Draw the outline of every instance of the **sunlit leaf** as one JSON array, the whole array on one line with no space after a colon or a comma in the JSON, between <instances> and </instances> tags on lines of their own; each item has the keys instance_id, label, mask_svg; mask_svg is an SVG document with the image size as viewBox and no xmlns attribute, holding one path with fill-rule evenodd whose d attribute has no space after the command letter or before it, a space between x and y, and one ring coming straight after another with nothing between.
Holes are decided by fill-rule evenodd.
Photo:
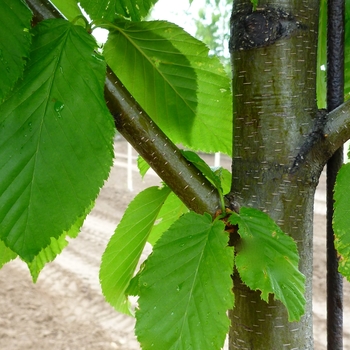
<instances>
[{"instance_id":1,"label":"sunlit leaf","mask_svg":"<svg viewBox=\"0 0 350 350\"><path fill-rule=\"evenodd\" d=\"M78 16L82 16L82 13L78 5L78 1L76 0L50 0L66 18L70 21L74 19Z\"/></svg>"},{"instance_id":2,"label":"sunlit leaf","mask_svg":"<svg viewBox=\"0 0 350 350\"><path fill-rule=\"evenodd\" d=\"M161 236L180 216L188 212L188 210L184 203L172 192L171 192L164 203L155 222L148 239L148 242L154 245Z\"/></svg>"},{"instance_id":3,"label":"sunlit leaf","mask_svg":"<svg viewBox=\"0 0 350 350\"><path fill-rule=\"evenodd\" d=\"M9 248L8 248L2 240L0 240L0 268L4 267L2 266L4 265L17 257L17 254L14 252Z\"/></svg>"},{"instance_id":4,"label":"sunlit leaf","mask_svg":"<svg viewBox=\"0 0 350 350\"><path fill-rule=\"evenodd\" d=\"M338 173L335 187L334 196L335 203L334 208L333 226L335 238L334 243L339 255L339 272L350 281L350 199L349 195L350 191L350 184L349 180L350 176L350 163L348 163L343 165Z\"/></svg>"},{"instance_id":5,"label":"sunlit leaf","mask_svg":"<svg viewBox=\"0 0 350 350\"><path fill-rule=\"evenodd\" d=\"M227 246L228 236L224 230L224 224L220 221L212 221L210 215L206 214L202 216L191 212L184 215L170 227L157 242L139 277L140 296L139 301L139 308L136 313L136 334L143 350L154 349L201 349L205 350L220 349L223 345L230 323L226 314L227 310L233 307L232 281L230 276L233 268L233 248Z\"/></svg>"},{"instance_id":6,"label":"sunlit leaf","mask_svg":"<svg viewBox=\"0 0 350 350\"><path fill-rule=\"evenodd\" d=\"M0 107L0 236L10 248L21 256L26 262L30 262L40 251L50 243L51 237L57 238L71 227L95 198L108 175L113 160L113 147L114 123L104 102L103 89L105 77L105 62L94 52L95 40L79 26L74 26L63 19L43 21L35 27L31 57L22 82L18 84L12 95Z\"/></svg>"},{"instance_id":7,"label":"sunlit leaf","mask_svg":"<svg viewBox=\"0 0 350 350\"><path fill-rule=\"evenodd\" d=\"M258 0L251 0L251 4L253 5L253 9L255 10L258 4Z\"/></svg>"},{"instance_id":8,"label":"sunlit leaf","mask_svg":"<svg viewBox=\"0 0 350 350\"><path fill-rule=\"evenodd\" d=\"M305 277L298 269L299 257L296 244L292 238L286 235L268 215L256 209L244 207L240 209L240 214L232 213L230 220L232 224L238 224L239 228L238 232L241 238L241 245L237 250L237 255L235 261L237 269L243 282L253 290L260 290L262 299L268 301L269 294L274 294L275 299L279 300L286 306L289 317L289 321L298 321L304 312L305 302L304 294L305 288Z\"/></svg>"},{"instance_id":9,"label":"sunlit leaf","mask_svg":"<svg viewBox=\"0 0 350 350\"><path fill-rule=\"evenodd\" d=\"M140 174L142 177L143 178L146 174L149 169L150 169L150 165L140 156L138 156L137 161L137 166L139 170Z\"/></svg>"},{"instance_id":10,"label":"sunlit leaf","mask_svg":"<svg viewBox=\"0 0 350 350\"><path fill-rule=\"evenodd\" d=\"M152 227L164 202L171 191L167 186L161 189L157 187L151 187L139 193L129 205L125 212L123 217L114 234L110 240L102 257L102 261L100 271L100 280L103 293L107 301L118 311L123 313L130 314L129 303L126 294L126 290L134 273Z\"/></svg>"},{"instance_id":11,"label":"sunlit leaf","mask_svg":"<svg viewBox=\"0 0 350 350\"><path fill-rule=\"evenodd\" d=\"M215 174L219 177L221 183L222 191L223 189L223 194L226 194L230 192L232 179L232 174L227 169L220 167L219 168L214 170Z\"/></svg>"},{"instance_id":12,"label":"sunlit leaf","mask_svg":"<svg viewBox=\"0 0 350 350\"><path fill-rule=\"evenodd\" d=\"M192 149L205 151L209 153L220 151L227 154L231 154L232 142L232 122L230 81L223 67L217 58L208 56L208 48L201 42L193 38L181 28L173 24L163 21L134 23L120 21L109 35L109 39L104 47L104 53L108 64L135 98L151 117L175 143L180 143Z\"/></svg>"},{"instance_id":13,"label":"sunlit leaf","mask_svg":"<svg viewBox=\"0 0 350 350\"><path fill-rule=\"evenodd\" d=\"M0 3L0 65L0 103L18 79L22 76L24 67L29 53L31 41L30 28L30 23L32 16L31 12L22 0L2 0Z\"/></svg>"}]
</instances>

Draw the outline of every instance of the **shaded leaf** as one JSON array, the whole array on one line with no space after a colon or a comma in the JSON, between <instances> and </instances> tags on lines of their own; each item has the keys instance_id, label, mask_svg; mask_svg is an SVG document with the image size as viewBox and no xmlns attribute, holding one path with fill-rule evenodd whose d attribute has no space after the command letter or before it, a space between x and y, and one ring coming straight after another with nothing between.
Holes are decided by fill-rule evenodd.
<instances>
[{"instance_id":1,"label":"shaded leaf","mask_svg":"<svg viewBox=\"0 0 350 350\"><path fill-rule=\"evenodd\" d=\"M262 299L267 302L270 293L284 304L288 311L289 321L298 321L304 312L305 302L304 294L305 288L304 284L305 280L304 276L298 269L299 258L296 244L292 238L286 235L270 217L264 213L255 209L242 207L239 214L231 213L230 222L235 225L239 225L238 233L240 234L242 245L238 250L236 258L236 267L242 280L247 286L253 290L260 290Z\"/></svg>"},{"instance_id":2,"label":"shaded leaf","mask_svg":"<svg viewBox=\"0 0 350 350\"><path fill-rule=\"evenodd\" d=\"M210 214L200 215L190 212L183 216L170 227L157 242L139 277L140 294L139 301L139 308L136 313L136 334L144 350L151 349L219 349L224 345L225 336L230 323L225 311L233 307L232 281L230 276L233 268L233 248L227 246L228 237L224 230L224 224L220 221L212 221Z\"/></svg>"},{"instance_id":3,"label":"shaded leaf","mask_svg":"<svg viewBox=\"0 0 350 350\"><path fill-rule=\"evenodd\" d=\"M106 300L118 311L123 313L130 314L129 303L126 294L126 290L134 273L143 250L147 241L148 236L163 204L171 190L167 187L160 189L157 187L151 187L139 193L129 205L113 236L112 236L102 257L102 261L100 269L100 277L101 287Z\"/></svg>"},{"instance_id":4,"label":"shaded leaf","mask_svg":"<svg viewBox=\"0 0 350 350\"><path fill-rule=\"evenodd\" d=\"M338 173L334 193L334 199L335 201L334 206L333 227L335 238L334 243L339 255L339 272L350 282L350 199L349 195L350 191L350 185L349 181L350 175L350 162L342 166Z\"/></svg>"},{"instance_id":5,"label":"shaded leaf","mask_svg":"<svg viewBox=\"0 0 350 350\"><path fill-rule=\"evenodd\" d=\"M175 143L180 143L192 149L208 152L222 152L230 155L232 144L232 122L230 81L223 67L217 58L208 56L208 48L201 42L193 38L181 28L173 24L163 21L134 23L119 22L114 30L110 32L108 41L104 47L104 53L108 64L130 92L150 116Z\"/></svg>"},{"instance_id":6,"label":"shaded leaf","mask_svg":"<svg viewBox=\"0 0 350 350\"><path fill-rule=\"evenodd\" d=\"M100 1L92 0L79 0L82 6L93 20L104 19L113 22L118 16L122 16L126 18L129 18L134 21L139 21L146 16L151 8L158 0L98 0Z\"/></svg>"},{"instance_id":7,"label":"shaded leaf","mask_svg":"<svg viewBox=\"0 0 350 350\"><path fill-rule=\"evenodd\" d=\"M105 63L94 53L95 41L79 26L74 26L67 21L58 19L45 21L35 27L32 53L24 78L10 97L0 107L0 204L0 236L11 249L20 255L28 263L45 247L50 243L51 237L57 238L67 231L96 197L112 166L114 124L105 104L103 93L105 74Z\"/></svg>"},{"instance_id":8,"label":"shaded leaf","mask_svg":"<svg viewBox=\"0 0 350 350\"><path fill-rule=\"evenodd\" d=\"M2 0L0 3L0 65L0 103L18 79L22 76L27 57L29 53L31 42L30 27L30 23L32 16L31 12L22 0Z\"/></svg>"}]
</instances>

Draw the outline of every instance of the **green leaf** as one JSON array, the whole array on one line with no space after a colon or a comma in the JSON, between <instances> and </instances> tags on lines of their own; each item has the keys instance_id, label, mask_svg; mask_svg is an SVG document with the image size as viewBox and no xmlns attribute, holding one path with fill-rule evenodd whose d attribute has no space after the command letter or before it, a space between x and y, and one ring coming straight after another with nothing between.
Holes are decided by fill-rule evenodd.
<instances>
[{"instance_id":1,"label":"green leaf","mask_svg":"<svg viewBox=\"0 0 350 350\"><path fill-rule=\"evenodd\" d=\"M262 299L267 302L270 293L274 294L275 298L283 303L287 308L289 317L289 321L298 321L303 314L305 305L304 290L305 277L298 269L299 257L296 244L292 238L286 235L270 217L264 213L255 209L242 207L239 214L231 213L230 222L235 225L238 224L239 228L238 232L241 238L241 247L237 248L236 263L236 267L242 280L247 286L253 290L260 290Z\"/></svg>"},{"instance_id":2,"label":"green leaf","mask_svg":"<svg viewBox=\"0 0 350 350\"><path fill-rule=\"evenodd\" d=\"M154 225L148 238L148 242L153 245L154 245L161 236L180 216L188 212L187 208L179 198L172 192L171 192L165 201L154 224Z\"/></svg>"},{"instance_id":3,"label":"green leaf","mask_svg":"<svg viewBox=\"0 0 350 350\"><path fill-rule=\"evenodd\" d=\"M22 0L2 0L0 3L0 65L0 103L18 79L22 76L27 57L29 53L31 42L30 27L30 23L32 16L31 12Z\"/></svg>"},{"instance_id":4,"label":"green leaf","mask_svg":"<svg viewBox=\"0 0 350 350\"><path fill-rule=\"evenodd\" d=\"M183 150L181 152L187 160L195 165L197 169L201 171L203 175L209 179L214 185L216 188L222 191L221 186L221 182L220 177L218 177L215 173L209 166L206 162L195 153L191 151L187 151Z\"/></svg>"},{"instance_id":5,"label":"green leaf","mask_svg":"<svg viewBox=\"0 0 350 350\"><path fill-rule=\"evenodd\" d=\"M227 188L228 180L227 173L223 172L222 168L215 169L208 166L206 162L202 159L195 153L191 151L180 151L185 157L188 161L195 165L197 169L201 171L204 176L216 187L219 192L221 200L221 210L224 211L225 209L225 202L223 194L229 192L229 188ZM222 178L222 174L225 174L225 191L228 190L225 193L223 189ZM230 184L232 179L229 179Z\"/></svg>"},{"instance_id":6,"label":"green leaf","mask_svg":"<svg viewBox=\"0 0 350 350\"><path fill-rule=\"evenodd\" d=\"M33 51L23 80L10 97L0 107L0 238L25 261L29 262L45 247L50 243L51 237L57 238L71 227L95 198L108 175L113 159L113 147L114 124L105 104L103 93L105 74L105 63L94 52L95 40L79 26L75 26L64 20L44 21L34 28Z\"/></svg>"},{"instance_id":7,"label":"green leaf","mask_svg":"<svg viewBox=\"0 0 350 350\"><path fill-rule=\"evenodd\" d=\"M17 254L14 252L9 248L8 248L2 240L0 240L0 267L1 269L4 265L17 257Z\"/></svg>"},{"instance_id":8,"label":"green leaf","mask_svg":"<svg viewBox=\"0 0 350 350\"><path fill-rule=\"evenodd\" d=\"M318 34L317 57L317 82L316 86L317 92L317 103L319 109L328 107L326 102L327 94L327 84L326 80L327 76L326 70L327 62L327 0L321 0L320 5L319 28Z\"/></svg>"},{"instance_id":9,"label":"green leaf","mask_svg":"<svg viewBox=\"0 0 350 350\"><path fill-rule=\"evenodd\" d=\"M64 232L60 237L56 238L51 237L51 241L49 245L41 250L34 258L31 262L27 263L29 269L32 277L33 283L36 283L40 273L46 264L53 261L63 250L68 244L67 237L76 238L78 235L86 217L91 210L93 206L92 204L85 212L85 214L78 218L78 219L67 232Z\"/></svg>"},{"instance_id":10,"label":"green leaf","mask_svg":"<svg viewBox=\"0 0 350 350\"><path fill-rule=\"evenodd\" d=\"M223 222L218 220L213 222L209 214L201 215L189 212L176 221L171 227L157 242L140 275L140 287L139 308L136 312L136 334L143 350L154 349L197 349L206 350L221 349L230 323L225 311L233 307L234 301L232 290L232 281L230 275L233 270L233 248L227 246L228 239Z\"/></svg>"},{"instance_id":11,"label":"green leaf","mask_svg":"<svg viewBox=\"0 0 350 350\"><path fill-rule=\"evenodd\" d=\"M350 175L350 162L342 166L338 173L334 193L334 198L335 202L334 207L333 226L335 238L334 243L339 255L339 272L350 281L350 205L349 195L350 191L350 185L349 181Z\"/></svg>"},{"instance_id":12,"label":"green leaf","mask_svg":"<svg viewBox=\"0 0 350 350\"><path fill-rule=\"evenodd\" d=\"M65 17L70 21L71 21L77 17L82 15L82 13L78 5L78 4L77 0L50 0Z\"/></svg>"},{"instance_id":13,"label":"green leaf","mask_svg":"<svg viewBox=\"0 0 350 350\"><path fill-rule=\"evenodd\" d=\"M214 170L214 173L218 176L220 180L223 193L224 194L225 194L229 193L231 188L232 176L231 172L224 168L220 167L219 168Z\"/></svg>"},{"instance_id":14,"label":"green leaf","mask_svg":"<svg viewBox=\"0 0 350 350\"><path fill-rule=\"evenodd\" d=\"M251 0L251 4L253 5L253 10L255 11L257 7L258 4L258 0Z\"/></svg>"},{"instance_id":15,"label":"green leaf","mask_svg":"<svg viewBox=\"0 0 350 350\"><path fill-rule=\"evenodd\" d=\"M138 156L137 161L137 166L139 170L140 174L142 178L146 175L147 171L150 169L150 165L140 156Z\"/></svg>"},{"instance_id":16,"label":"green leaf","mask_svg":"<svg viewBox=\"0 0 350 350\"><path fill-rule=\"evenodd\" d=\"M129 303L126 294L126 290L135 271L139 259L147 241L148 236L157 217L160 209L171 190L167 187L160 189L157 187L151 187L139 193L129 205L113 236L112 236L102 257L102 261L100 269L100 279L102 290L106 300L118 311L123 313L130 314Z\"/></svg>"},{"instance_id":17,"label":"green leaf","mask_svg":"<svg viewBox=\"0 0 350 350\"><path fill-rule=\"evenodd\" d=\"M104 47L104 53L107 62L129 91L151 117L175 143L181 143L185 146L195 150L201 150L207 152L222 152L231 155L232 141L232 113L230 85L230 80L217 57L208 57L208 49L203 43L192 37L181 28L173 24L163 21L134 23L119 22L115 30L110 32L108 41Z\"/></svg>"},{"instance_id":18,"label":"green leaf","mask_svg":"<svg viewBox=\"0 0 350 350\"><path fill-rule=\"evenodd\" d=\"M125 295L130 296L139 296L139 289L140 291L139 284L140 273L143 269L144 265L145 262L143 262L140 267L140 269L135 276L131 279L129 284L126 290L125 291Z\"/></svg>"},{"instance_id":19,"label":"green leaf","mask_svg":"<svg viewBox=\"0 0 350 350\"><path fill-rule=\"evenodd\" d=\"M51 237L51 240L49 245L41 250L39 254L35 256L31 262L27 263L32 279L33 283L36 283L38 278L41 271L47 263L51 262L55 259L57 255L59 255L68 244L68 242L66 239L66 233L63 233L60 237L56 238Z\"/></svg>"},{"instance_id":20,"label":"green leaf","mask_svg":"<svg viewBox=\"0 0 350 350\"><path fill-rule=\"evenodd\" d=\"M134 21L139 21L146 16L151 8L158 0L98 0L100 1L92 0L81 0L80 3L81 5L86 11L93 20L105 19L105 20L113 22L118 16L122 16L126 18L129 18Z\"/></svg>"}]
</instances>

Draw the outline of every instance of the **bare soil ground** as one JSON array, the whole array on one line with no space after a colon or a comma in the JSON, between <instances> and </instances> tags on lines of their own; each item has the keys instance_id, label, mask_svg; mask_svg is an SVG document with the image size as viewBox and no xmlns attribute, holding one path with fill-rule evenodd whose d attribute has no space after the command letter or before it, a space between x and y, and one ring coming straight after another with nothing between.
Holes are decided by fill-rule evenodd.
<instances>
[{"instance_id":1,"label":"bare soil ground","mask_svg":"<svg viewBox=\"0 0 350 350\"><path fill-rule=\"evenodd\" d=\"M130 192L127 188L126 150L127 146L125 141L117 141L115 165L108 181L102 190L93 211L88 217L78 238L72 241L62 254L41 273L38 281L34 286L24 263L18 260L10 262L0 270L0 350L47 350L103 350L112 349L135 350L140 349L133 333L134 322L132 318L116 313L104 300L99 287L98 273L100 258L108 241L120 219L128 203L143 188L161 183L157 177L151 173L142 181L137 173L135 165L132 175L134 191ZM324 178L322 178L316 196L315 205L314 304L314 318L315 350L326 349L325 262L325 193ZM344 304L345 308L344 323L344 349L350 349L350 284L344 280ZM223 158L223 165L229 166L228 160Z\"/></svg>"}]
</instances>

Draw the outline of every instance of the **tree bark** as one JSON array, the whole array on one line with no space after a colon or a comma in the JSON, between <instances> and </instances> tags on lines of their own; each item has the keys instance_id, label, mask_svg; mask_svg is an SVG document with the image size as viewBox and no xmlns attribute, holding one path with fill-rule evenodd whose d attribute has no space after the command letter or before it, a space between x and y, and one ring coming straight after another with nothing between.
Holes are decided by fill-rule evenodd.
<instances>
[{"instance_id":1,"label":"tree bark","mask_svg":"<svg viewBox=\"0 0 350 350\"><path fill-rule=\"evenodd\" d=\"M299 267L306 277L306 311L300 322L289 323L285 307L271 297L269 304L261 300L259 291L250 291L240 280L238 273L234 273L235 308L230 314L232 325L230 332L230 349L313 349L312 320L312 248L313 202L315 189L325 161L304 160L304 154L313 146L306 141L312 134L316 119L320 119L316 103L316 65L318 10L318 1L282 1L274 2L260 1L257 10L252 12L252 6L249 0L235 0L231 20L231 37L230 46L233 75L234 135L231 196L242 206L254 207L268 213L287 234L292 236L298 245L300 260Z\"/></svg>"}]
</instances>

